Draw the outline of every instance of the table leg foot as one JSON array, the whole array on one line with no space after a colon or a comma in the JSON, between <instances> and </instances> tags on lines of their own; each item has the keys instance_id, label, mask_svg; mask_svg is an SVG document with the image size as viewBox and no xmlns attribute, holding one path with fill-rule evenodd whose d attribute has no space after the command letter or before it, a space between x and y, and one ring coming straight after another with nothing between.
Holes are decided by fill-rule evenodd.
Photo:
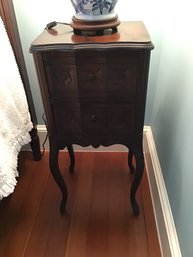
<instances>
[{"instance_id":1,"label":"table leg foot","mask_svg":"<svg viewBox=\"0 0 193 257\"><path fill-rule=\"evenodd\" d=\"M136 194L137 190L142 178L144 170L144 161L143 150L134 152L136 151L133 152L136 160L136 169L135 176L132 183L130 196L131 204L133 211L134 215L138 215L139 213L139 208L138 204L136 200Z\"/></svg>"},{"instance_id":2,"label":"table leg foot","mask_svg":"<svg viewBox=\"0 0 193 257\"><path fill-rule=\"evenodd\" d=\"M64 214L65 212L66 203L67 199L67 195L64 196L64 194L61 202L60 205L60 210L61 214Z\"/></svg>"},{"instance_id":3,"label":"table leg foot","mask_svg":"<svg viewBox=\"0 0 193 257\"><path fill-rule=\"evenodd\" d=\"M41 160L40 142L39 139L38 132L36 127L34 127L30 132L31 140L30 144L33 154L34 160L37 161Z\"/></svg>"},{"instance_id":4,"label":"table leg foot","mask_svg":"<svg viewBox=\"0 0 193 257\"><path fill-rule=\"evenodd\" d=\"M66 203L68 195L68 192L66 184L62 176L59 168L58 161L59 150L55 147L52 147L50 144L50 154L49 158L50 170L53 177L55 181L59 187L62 193L62 199L61 203L60 208L61 213L64 213Z\"/></svg>"}]
</instances>

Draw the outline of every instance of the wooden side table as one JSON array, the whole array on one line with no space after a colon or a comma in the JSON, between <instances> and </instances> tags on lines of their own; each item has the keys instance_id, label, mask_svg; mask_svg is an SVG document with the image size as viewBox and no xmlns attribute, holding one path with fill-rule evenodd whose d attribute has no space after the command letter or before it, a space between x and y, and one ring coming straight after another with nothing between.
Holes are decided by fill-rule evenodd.
<instances>
[{"instance_id":1,"label":"wooden side table","mask_svg":"<svg viewBox=\"0 0 193 257\"><path fill-rule=\"evenodd\" d=\"M96 148L101 145L105 146L109 146L113 144L122 144L128 147L129 151L128 159L128 163L130 170L134 175L130 196L131 204L134 214L139 214L139 207L135 198L136 192L142 177L144 168L144 160L142 143L147 86L150 56L153 45L146 29L142 22L135 21L133 22L122 22L118 28L117 34L107 30L100 36L75 35L70 27L59 24L51 29L45 30L32 44L30 50L33 54L39 79L42 97L46 114L50 145L50 169L55 180L61 190L63 197L60 208L63 213L67 198L67 187L60 173L58 162L58 151L67 147L70 155L71 161L70 171L73 172L75 161L72 145L77 144L84 146L91 145ZM134 168L132 161L133 154L136 161L136 167Z\"/></svg>"}]
</instances>

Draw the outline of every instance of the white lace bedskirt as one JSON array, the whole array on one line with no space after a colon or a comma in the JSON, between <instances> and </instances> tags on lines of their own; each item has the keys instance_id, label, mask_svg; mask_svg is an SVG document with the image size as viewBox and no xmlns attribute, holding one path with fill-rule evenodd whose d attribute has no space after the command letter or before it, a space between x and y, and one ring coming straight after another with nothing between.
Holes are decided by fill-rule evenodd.
<instances>
[{"instance_id":1,"label":"white lace bedskirt","mask_svg":"<svg viewBox=\"0 0 193 257\"><path fill-rule=\"evenodd\" d=\"M17 182L16 178L18 175L17 165L18 161L18 154L22 146L30 141L30 137L29 132L32 128L32 124L29 111L25 93L21 78L19 72L10 42L2 20L0 19L0 199L7 196L13 192Z\"/></svg>"}]
</instances>

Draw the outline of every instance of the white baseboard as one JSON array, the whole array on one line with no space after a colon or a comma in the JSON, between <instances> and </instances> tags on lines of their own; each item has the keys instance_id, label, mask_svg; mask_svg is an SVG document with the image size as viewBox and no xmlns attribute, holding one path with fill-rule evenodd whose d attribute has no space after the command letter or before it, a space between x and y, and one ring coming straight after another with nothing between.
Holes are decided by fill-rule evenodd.
<instances>
[{"instance_id":1,"label":"white baseboard","mask_svg":"<svg viewBox=\"0 0 193 257\"><path fill-rule=\"evenodd\" d=\"M169 201L161 169L156 149L152 132L150 126L144 126L144 151L145 161L151 194L158 233L162 253L162 257L182 257L180 249L177 235ZM107 148L105 147L101 147L97 148L97 151L128 151L127 147L120 145L114 145ZM40 145L42 145L46 137L47 131L45 125L38 125L38 133L40 140ZM74 148L75 151L96 151L96 149L92 147L82 147L75 145ZM45 145L45 150L49 150L49 144L48 139ZM25 146L25 150L30 150L30 146Z\"/></svg>"},{"instance_id":2,"label":"white baseboard","mask_svg":"<svg viewBox=\"0 0 193 257\"><path fill-rule=\"evenodd\" d=\"M177 234L169 201L165 185L159 160L157 153L152 132L151 127L145 126L144 129L144 152L147 172L150 188L153 205L157 228L162 254L163 257L182 257L181 252L179 245Z\"/></svg>"}]
</instances>

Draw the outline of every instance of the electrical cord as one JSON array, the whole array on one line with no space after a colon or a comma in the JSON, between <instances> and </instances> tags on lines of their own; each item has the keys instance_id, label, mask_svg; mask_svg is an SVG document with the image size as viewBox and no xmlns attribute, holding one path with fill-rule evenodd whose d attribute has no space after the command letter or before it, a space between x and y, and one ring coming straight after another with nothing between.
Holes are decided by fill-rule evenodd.
<instances>
[{"instance_id":1,"label":"electrical cord","mask_svg":"<svg viewBox=\"0 0 193 257\"><path fill-rule=\"evenodd\" d=\"M66 25L71 26L70 23L60 22L52 21L54 22L51 22L46 25L46 29L48 29L48 30L53 28L54 27L58 24Z\"/></svg>"}]
</instances>

